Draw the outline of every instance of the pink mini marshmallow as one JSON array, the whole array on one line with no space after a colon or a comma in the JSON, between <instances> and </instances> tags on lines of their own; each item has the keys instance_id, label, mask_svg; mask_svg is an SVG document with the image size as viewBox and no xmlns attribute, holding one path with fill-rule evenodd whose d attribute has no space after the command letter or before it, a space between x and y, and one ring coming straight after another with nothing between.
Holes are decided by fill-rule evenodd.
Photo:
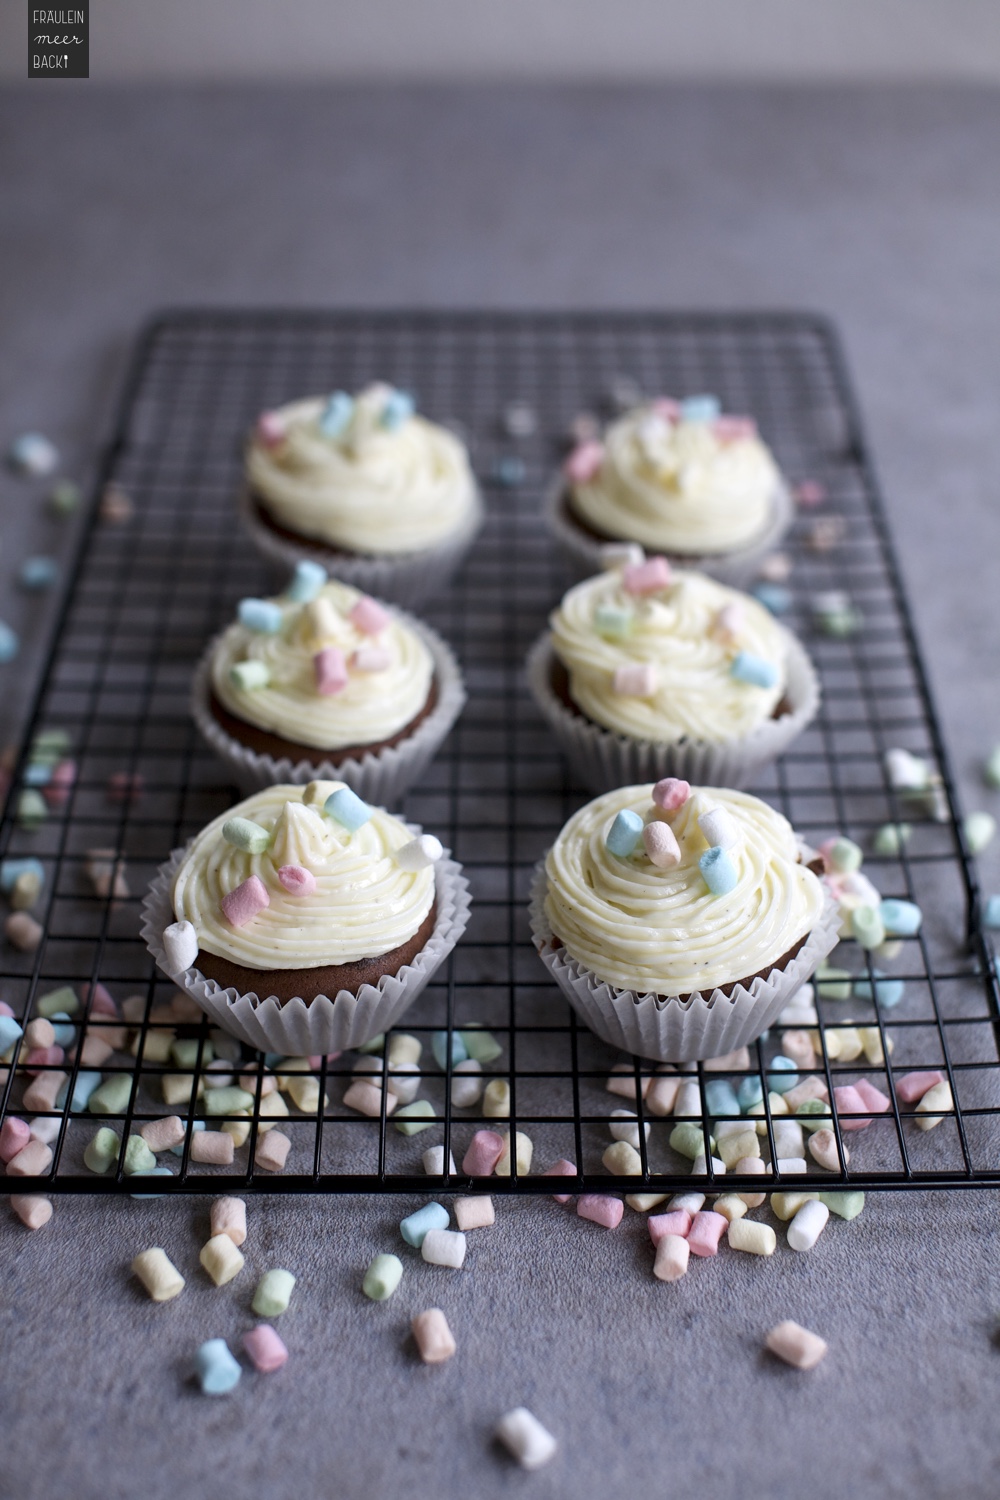
<instances>
[{"instance_id":1,"label":"pink mini marshmallow","mask_svg":"<svg viewBox=\"0 0 1000 1500\"><path fill-rule=\"evenodd\" d=\"M89 989L84 991L84 1008L90 1001L90 1012L91 1016L105 1015L117 1019L120 1014L117 1004L105 986L99 981L93 984Z\"/></svg>"},{"instance_id":2,"label":"pink mini marshmallow","mask_svg":"<svg viewBox=\"0 0 1000 1500\"><path fill-rule=\"evenodd\" d=\"M621 1199L599 1194L584 1194L577 1199L577 1215L608 1229L616 1228L621 1221L624 1211L624 1205Z\"/></svg>"},{"instance_id":3,"label":"pink mini marshmallow","mask_svg":"<svg viewBox=\"0 0 1000 1500\"><path fill-rule=\"evenodd\" d=\"M505 1143L502 1137L494 1131L480 1130L474 1134L462 1162L462 1172L470 1176L488 1176L492 1174L504 1150Z\"/></svg>"},{"instance_id":4,"label":"pink mini marshmallow","mask_svg":"<svg viewBox=\"0 0 1000 1500\"><path fill-rule=\"evenodd\" d=\"M678 778L668 777L662 779L655 784L652 790L652 802L666 811L676 811L686 803L690 795L690 786L688 782Z\"/></svg>"},{"instance_id":5,"label":"pink mini marshmallow","mask_svg":"<svg viewBox=\"0 0 1000 1500\"><path fill-rule=\"evenodd\" d=\"M144 786L143 777L137 772L119 771L111 774L107 783L107 796L109 801L119 803L134 802L141 796Z\"/></svg>"},{"instance_id":6,"label":"pink mini marshmallow","mask_svg":"<svg viewBox=\"0 0 1000 1500\"><path fill-rule=\"evenodd\" d=\"M670 586L671 580L671 570L669 562L665 557L657 555L646 559L644 562L628 565L622 572L624 591L634 596L643 596L657 592Z\"/></svg>"},{"instance_id":7,"label":"pink mini marshmallow","mask_svg":"<svg viewBox=\"0 0 1000 1500\"><path fill-rule=\"evenodd\" d=\"M362 596L349 612L348 618L362 634L374 636L382 632L390 624L391 616L377 601L368 596Z\"/></svg>"},{"instance_id":8,"label":"pink mini marshmallow","mask_svg":"<svg viewBox=\"0 0 1000 1500\"><path fill-rule=\"evenodd\" d=\"M233 927L241 927L253 919L258 912L268 907L270 903L268 893L263 883L257 875L252 875L237 887L222 898L220 905L224 915Z\"/></svg>"},{"instance_id":9,"label":"pink mini marshmallow","mask_svg":"<svg viewBox=\"0 0 1000 1500\"><path fill-rule=\"evenodd\" d=\"M322 649L313 656L316 687L320 695L331 696L340 692L347 686L349 681L346 662L343 653L339 648L330 646Z\"/></svg>"},{"instance_id":10,"label":"pink mini marshmallow","mask_svg":"<svg viewBox=\"0 0 1000 1500\"><path fill-rule=\"evenodd\" d=\"M669 1233L683 1238L687 1237L693 1223L692 1215L687 1210L678 1209L649 1217L647 1221L648 1230L654 1247L658 1246L662 1238Z\"/></svg>"},{"instance_id":11,"label":"pink mini marshmallow","mask_svg":"<svg viewBox=\"0 0 1000 1500\"><path fill-rule=\"evenodd\" d=\"M6 1163L13 1159L27 1144L30 1137L30 1128L26 1122L15 1116L10 1116L4 1122L0 1130L0 1161Z\"/></svg>"},{"instance_id":12,"label":"pink mini marshmallow","mask_svg":"<svg viewBox=\"0 0 1000 1500\"><path fill-rule=\"evenodd\" d=\"M891 1100L866 1078L859 1078L854 1086L857 1092L861 1097L865 1106L875 1114L880 1114L889 1111L891 1104Z\"/></svg>"},{"instance_id":13,"label":"pink mini marshmallow","mask_svg":"<svg viewBox=\"0 0 1000 1500\"><path fill-rule=\"evenodd\" d=\"M701 1210L695 1214L687 1237L690 1253L700 1257L711 1257L717 1254L719 1242L729 1227L729 1222L725 1216L709 1210Z\"/></svg>"},{"instance_id":14,"label":"pink mini marshmallow","mask_svg":"<svg viewBox=\"0 0 1000 1500\"><path fill-rule=\"evenodd\" d=\"M913 1071L896 1080L895 1087L897 1096L900 1101L909 1104L918 1102L929 1090L937 1084L944 1081L945 1075L940 1070Z\"/></svg>"},{"instance_id":15,"label":"pink mini marshmallow","mask_svg":"<svg viewBox=\"0 0 1000 1500\"><path fill-rule=\"evenodd\" d=\"M48 1047L31 1049L23 1061L26 1072L31 1076L35 1076L47 1068L60 1065L65 1059L64 1049L59 1044L54 1044Z\"/></svg>"},{"instance_id":16,"label":"pink mini marshmallow","mask_svg":"<svg viewBox=\"0 0 1000 1500\"><path fill-rule=\"evenodd\" d=\"M588 440L579 444L568 456L564 464L564 471L568 479L575 484L586 484L595 478L603 465L605 454L603 444L595 440Z\"/></svg>"},{"instance_id":17,"label":"pink mini marshmallow","mask_svg":"<svg viewBox=\"0 0 1000 1500\"><path fill-rule=\"evenodd\" d=\"M282 443L285 437L285 426L278 413L270 411L264 411L259 414L256 425L256 438L263 447L270 449L275 448Z\"/></svg>"},{"instance_id":18,"label":"pink mini marshmallow","mask_svg":"<svg viewBox=\"0 0 1000 1500\"><path fill-rule=\"evenodd\" d=\"M316 877L311 871L296 865L284 865L277 871L278 879L285 891L294 896L308 896L314 893L317 887Z\"/></svg>"},{"instance_id":19,"label":"pink mini marshmallow","mask_svg":"<svg viewBox=\"0 0 1000 1500\"><path fill-rule=\"evenodd\" d=\"M651 410L665 421L676 422L680 416L680 406L678 402L670 398L664 397L658 397L651 402Z\"/></svg>"},{"instance_id":20,"label":"pink mini marshmallow","mask_svg":"<svg viewBox=\"0 0 1000 1500\"><path fill-rule=\"evenodd\" d=\"M681 853L675 835L667 823L660 821L652 821L643 828L643 841L646 852L652 864L658 868L672 868L680 863Z\"/></svg>"},{"instance_id":21,"label":"pink mini marshmallow","mask_svg":"<svg viewBox=\"0 0 1000 1500\"><path fill-rule=\"evenodd\" d=\"M14 1012L11 1006L6 1002L0 1001L0 1016L14 1017Z\"/></svg>"},{"instance_id":22,"label":"pink mini marshmallow","mask_svg":"<svg viewBox=\"0 0 1000 1500\"><path fill-rule=\"evenodd\" d=\"M871 1117L857 1118L844 1118L845 1113L849 1116L854 1115L861 1116L871 1106L853 1085L843 1085L834 1089L835 1102L842 1132L864 1129L872 1123Z\"/></svg>"},{"instance_id":23,"label":"pink mini marshmallow","mask_svg":"<svg viewBox=\"0 0 1000 1500\"><path fill-rule=\"evenodd\" d=\"M656 690L657 680L656 668L649 664L636 664L617 667L614 671L612 685L614 693L623 696L648 697Z\"/></svg>"},{"instance_id":24,"label":"pink mini marshmallow","mask_svg":"<svg viewBox=\"0 0 1000 1500\"><path fill-rule=\"evenodd\" d=\"M43 789L43 795L49 807L53 809L60 809L66 805L77 776L77 766L73 760L63 760L56 765L49 782Z\"/></svg>"},{"instance_id":25,"label":"pink mini marshmallow","mask_svg":"<svg viewBox=\"0 0 1000 1500\"><path fill-rule=\"evenodd\" d=\"M819 481L808 479L798 484L794 491L795 498L799 505L806 507L811 507L821 504L826 498L826 489Z\"/></svg>"},{"instance_id":26,"label":"pink mini marshmallow","mask_svg":"<svg viewBox=\"0 0 1000 1500\"><path fill-rule=\"evenodd\" d=\"M754 438L757 434L757 425L755 420L750 416L722 415L712 423L712 430L717 439L721 442L726 443Z\"/></svg>"},{"instance_id":27,"label":"pink mini marshmallow","mask_svg":"<svg viewBox=\"0 0 1000 1500\"><path fill-rule=\"evenodd\" d=\"M560 1159L547 1168L543 1176L577 1176L577 1170L575 1163L566 1159ZM570 1201L572 1194L552 1194L554 1201L561 1204Z\"/></svg>"},{"instance_id":28,"label":"pink mini marshmallow","mask_svg":"<svg viewBox=\"0 0 1000 1500\"><path fill-rule=\"evenodd\" d=\"M716 614L710 630L712 636L723 643L732 642L738 634L742 626L744 615L742 606L736 602L731 602L723 606Z\"/></svg>"},{"instance_id":29,"label":"pink mini marshmallow","mask_svg":"<svg viewBox=\"0 0 1000 1500\"><path fill-rule=\"evenodd\" d=\"M840 840L839 836L833 836L824 840L818 845L817 850L818 854L823 858L824 865L828 870L831 869L830 860L833 848Z\"/></svg>"},{"instance_id":30,"label":"pink mini marshmallow","mask_svg":"<svg viewBox=\"0 0 1000 1500\"><path fill-rule=\"evenodd\" d=\"M357 671L368 673L380 672L389 668L392 663L391 653L386 648L372 645L366 645L355 650L351 658L350 665Z\"/></svg>"},{"instance_id":31,"label":"pink mini marshmallow","mask_svg":"<svg viewBox=\"0 0 1000 1500\"><path fill-rule=\"evenodd\" d=\"M265 1324L256 1326L244 1334L243 1342L244 1348L254 1367L260 1373L273 1373L282 1367L288 1359L288 1351L281 1338L273 1328Z\"/></svg>"}]
</instances>

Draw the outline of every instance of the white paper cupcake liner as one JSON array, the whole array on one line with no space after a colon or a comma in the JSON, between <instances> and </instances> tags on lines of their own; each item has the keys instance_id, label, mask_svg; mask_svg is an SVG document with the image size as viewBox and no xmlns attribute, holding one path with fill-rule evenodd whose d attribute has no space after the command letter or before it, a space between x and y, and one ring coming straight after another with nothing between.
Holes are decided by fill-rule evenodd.
<instances>
[{"instance_id":1,"label":"white paper cupcake liner","mask_svg":"<svg viewBox=\"0 0 1000 1500\"><path fill-rule=\"evenodd\" d=\"M274 784L305 784L313 780L341 780L366 802L381 806L393 806L422 775L462 711L466 696L462 675L454 655L441 637L422 622L397 609L396 616L424 642L433 657L438 699L434 709L409 736L396 745L337 764L307 760L276 759L242 744L225 730L211 711L211 664L220 636L212 640L196 669L192 687L191 710L198 731L231 772L239 787L249 793Z\"/></svg>"},{"instance_id":2,"label":"white paper cupcake liner","mask_svg":"<svg viewBox=\"0 0 1000 1500\"><path fill-rule=\"evenodd\" d=\"M706 994L697 991L685 999L620 990L602 981L560 947L552 948L553 935L543 908L547 887L543 858L534 874L529 908L533 940L542 962L585 1024L612 1047L664 1062L686 1063L723 1056L754 1041L775 1021L793 993L808 981L818 966L838 943L839 918L836 904L828 894L820 918L796 955L782 967L752 980L748 988L738 984L729 997L718 988Z\"/></svg>"},{"instance_id":3,"label":"white paper cupcake liner","mask_svg":"<svg viewBox=\"0 0 1000 1500\"><path fill-rule=\"evenodd\" d=\"M597 792L673 776L698 784L742 788L751 784L761 769L779 756L814 718L820 703L819 679L804 648L790 632L784 631L787 649L785 694L792 710L776 719L770 719L745 736L721 743L684 740L673 744L631 739L600 726L567 708L552 688L552 672L555 656L550 633L543 634L531 648L527 661L528 686L557 743L580 783Z\"/></svg>"},{"instance_id":4,"label":"white paper cupcake liner","mask_svg":"<svg viewBox=\"0 0 1000 1500\"><path fill-rule=\"evenodd\" d=\"M259 553L289 574L301 560L315 561L327 569L331 577L358 588L383 600L407 606L415 605L445 589L463 562L484 520L484 509L478 490L474 491L472 506L460 529L435 547L391 557L342 552L307 538L294 542L276 533L260 519L249 491L245 487L240 496L240 511L244 526Z\"/></svg>"},{"instance_id":5,"label":"white paper cupcake liner","mask_svg":"<svg viewBox=\"0 0 1000 1500\"><path fill-rule=\"evenodd\" d=\"M162 930L176 919L171 898L174 878L186 849L176 849L156 875L142 904L141 934L160 969L207 1013L212 1022L256 1049L303 1057L356 1048L392 1026L416 999L461 937L468 922L471 897L461 866L445 855L435 864L436 920L432 933L419 953L394 976L384 975L374 985L364 983L355 994L344 989L331 998L320 995L309 1001L298 998L282 1003L275 996L242 995L233 987L224 989L193 967L182 974L171 975L162 941ZM416 837L422 830L415 825L405 824Z\"/></svg>"},{"instance_id":6,"label":"white paper cupcake liner","mask_svg":"<svg viewBox=\"0 0 1000 1500\"><path fill-rule=\"evenodd\" d=\"M782 480L773 492L771 510L767 528L752 542L724 553L703 555L663 552L675 565L698 570L729 586L744 587L754 579L764 558L779 545L795 515L795 503L787 486ZM590 577L602 570L601 549L605 544L591 536L567 514L564 505L566 494L565 479L560 475L549 491L545 506L545 516L549 529L581 577ZM652 554L660 549L646 548Z\"/></svg>"}]
</instances>

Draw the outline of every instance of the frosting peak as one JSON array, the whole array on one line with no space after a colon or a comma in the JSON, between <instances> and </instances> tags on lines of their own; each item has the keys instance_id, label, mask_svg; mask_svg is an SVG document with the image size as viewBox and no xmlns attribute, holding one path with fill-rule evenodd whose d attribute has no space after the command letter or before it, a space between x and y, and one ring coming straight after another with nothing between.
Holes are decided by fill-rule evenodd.
<instances>
[{"instance_id":1,"label":"frosting peak","mask_svg":"<svg viewBox=\"0 0 1000 1500\"><path fill-rule=\"evenodd\" d=\"M310 870L329 862L336 853L336 842L330 822L317 810L300 803L287 801L282 808L275 823L269 854L274 870L287 865L296 865Z\"/></svg>"}]
</instances>

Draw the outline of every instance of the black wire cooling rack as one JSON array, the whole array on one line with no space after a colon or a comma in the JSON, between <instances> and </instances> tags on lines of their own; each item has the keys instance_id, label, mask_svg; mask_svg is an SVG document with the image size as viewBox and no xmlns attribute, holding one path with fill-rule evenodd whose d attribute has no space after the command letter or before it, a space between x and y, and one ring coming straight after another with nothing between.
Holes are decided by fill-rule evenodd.
<instances>
[{"instance_id":1,"label":"black wire cooling rack","mask_svg":"<svg viewBox=\"0 0 1000 1500\"><path fill-rule=\"evenodd\" d=\"M651 1064L619 1057L579 1024L543 971L530 942L526 906L532 867L586 793L568 780L524 685L523 657L569 580L543 526L540 506L575 415L647 394L717 392L726 410L752 412L791 482L816 481L827 499L799 512L791 539L790 622L806 640L824 682L821 715L756 787L811 842L842 832L868 850L883 824L910 823L913 834L895 855L867 853L865 869L884 894L917 900L926 914L922 931L882 966L906 990L871 988L880 977L855 943L842 944L832 961L852 978L817 987L823 1054L816 1071L830 1089L866 1075L892 1103L864 1132L832 1107L832 1131L852 1157L841 1173L810 1170L773 1186L845 1189L1000 1184L1000 1108L997 989L945 754L837 339L825 321L808 315L457 314L189 311L160 316L141 337L0 830L0 859L36 858L44 869L45 887L32 913L45 932L34 952L3 947L0 995L20 1019L77 1004L66 1032L66 1103L25 1111L27 1049L20 1043L1 1072L0 1114L31 1118L49 1139L53 1162L36 1177L8 1177L11 1190L114 1192L479 1190L551 1193L555 1183L537 1174L562 1157L579 1169L560 1189L653 1193L719 1184L713 1168L699 1178L668 1143L675 1122L645 1110L642 1089ZM448 843L469 874L475 903L466 937L402 1024L424 1042L420 1093L435 1110L429 1129L410 1137L342 1106L357 1056L314 1060L316 1109L276 1121L293 1144L283 1172L254 1166L275 1060L243 1050L228 1059L255 1099L250 1115L231 1117L239 1144L232 1168L199 1164L190 1155L196 1123L208 1119L203 1080L227 1069L225 1039L170 1008L175 989L156 972L138 933L139 900L160 861L238 797L194 733L186 705L193 666L207 638L231 618L237 600L279 585L242 535L236 515L242 436L258 411L308 392L357 387L377 377L414 390L429 417L454 424L468 441L489 507L485 530L457 583L422 611L459 652L470 695L460 723L402 810ZM450 1106L452 1068L432 1061L431 1033L485 1026L500 1046L486 1072L510 1083L509 1120ZM531 1171L474 1183L458 1170L425 1174L422 1156L434 1144L460 1163L474 1130L522 1131L535 1145ZM156 1180L126 1174L125 1142L145 1121L172 1113L183 1118L185 1137ZM928 760L942 778L936 817L922 817L887 781L884 755L898 745ZM912 1069L939 1069L950 1083L955 1107L925 1133L894 1083ZM601 1165L613 1109L636 1109L642 1177L613 1176ZM692 1065L691 1082L765 1075L783 1036L779 1026L723 1072ZM838 637L816 631L812 606L818 591L844 590L861 626ZM39 785L39 750L76 763L76 783L64 799ZM104 1176L86 1170L83 1152L100 1126L117 1132L120 1153ZM97 1116L82 1099L92 1072L123 1081L115 1113ZM848 1063L836 1058L826 1027L868 1027L869 1052ZM98 503L110 481L134 502L131 517ZM605 1089L614 1064L625 1063L631 1100ZM126 1011L127 1025L100 1011L100 986ZM759 1189L761 1178L728 1176L726 1185ZM776 1117L768 1104L764 1120L774 1157ZM702 1105L704 1145L713 1125Z\"/></svg>"}]
</instances>

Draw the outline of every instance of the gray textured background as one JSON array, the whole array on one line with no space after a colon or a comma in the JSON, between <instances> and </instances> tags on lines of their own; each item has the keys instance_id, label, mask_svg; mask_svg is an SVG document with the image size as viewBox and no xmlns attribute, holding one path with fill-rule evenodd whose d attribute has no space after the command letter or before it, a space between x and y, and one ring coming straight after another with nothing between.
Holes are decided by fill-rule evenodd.
<instances>
[{"instance_id":1,"label":"gray textured background","mask_svg":"<svg viewBox=\"0 0 1000 1500\"><path fill-rule=\"evenodd\" d=\"M998 806L978 781L977 760L1000 734L996 692L997 412L1000 401L1000 95L991 90L489 89L97 89L68 83L12 91L0 100L0 331L0 443L29 425L50 433L83 476L107 432L113 394L136 323L169 302L375 305L816 307L834 315L846 338L966 806ZM811 1256L724 1257L669 1289L652 1281L644 1224L632 1215L610 1236L546 1202L502 1204L497 1228L477 1233L460 1275L413 1263L394 1301L374 1308L357 1291L369 1255L395 1246L400 1200L254 1200L247 1270L219 1292L196 1269L206 1204L57 1201L55 1220L36 1236L2 1220L0 1494L21 1500L244 1496L484 1496L702 1492L710 1496L996 1496L995 1315L1000 1303L995 1199L968 1194L876 1197L854 1225L834 1224ZM276 1263L297 1271L300 1289L282 1327L294 1360L272 1381L249 1376L229 1401L204 1402L186 1381L192 1351L204 1337L241 1333L256 1272ZM26 635L21 662L0 670L8 727L15 729L56 602L23 597L11 584L25 552L68 549L72 529L46 517L36 486L0 476L0 613ZM528 1403L563 1441L550 1469L524 1477L490 1447L489 1427L504 1408ZM760 1355L764 1330L791 1315L830 1338L831 1358L804 1378ZM156 1309L135 1290L126 1270L133 1253L159 1242L192 1277L178 1302ZM442 1371L422 1369L404 1340L410 1313L435 1302L448 1309L461 1355ZM1000 884L1000 855L984 856L986 882Z\"/></svg>"}]
</instances>

